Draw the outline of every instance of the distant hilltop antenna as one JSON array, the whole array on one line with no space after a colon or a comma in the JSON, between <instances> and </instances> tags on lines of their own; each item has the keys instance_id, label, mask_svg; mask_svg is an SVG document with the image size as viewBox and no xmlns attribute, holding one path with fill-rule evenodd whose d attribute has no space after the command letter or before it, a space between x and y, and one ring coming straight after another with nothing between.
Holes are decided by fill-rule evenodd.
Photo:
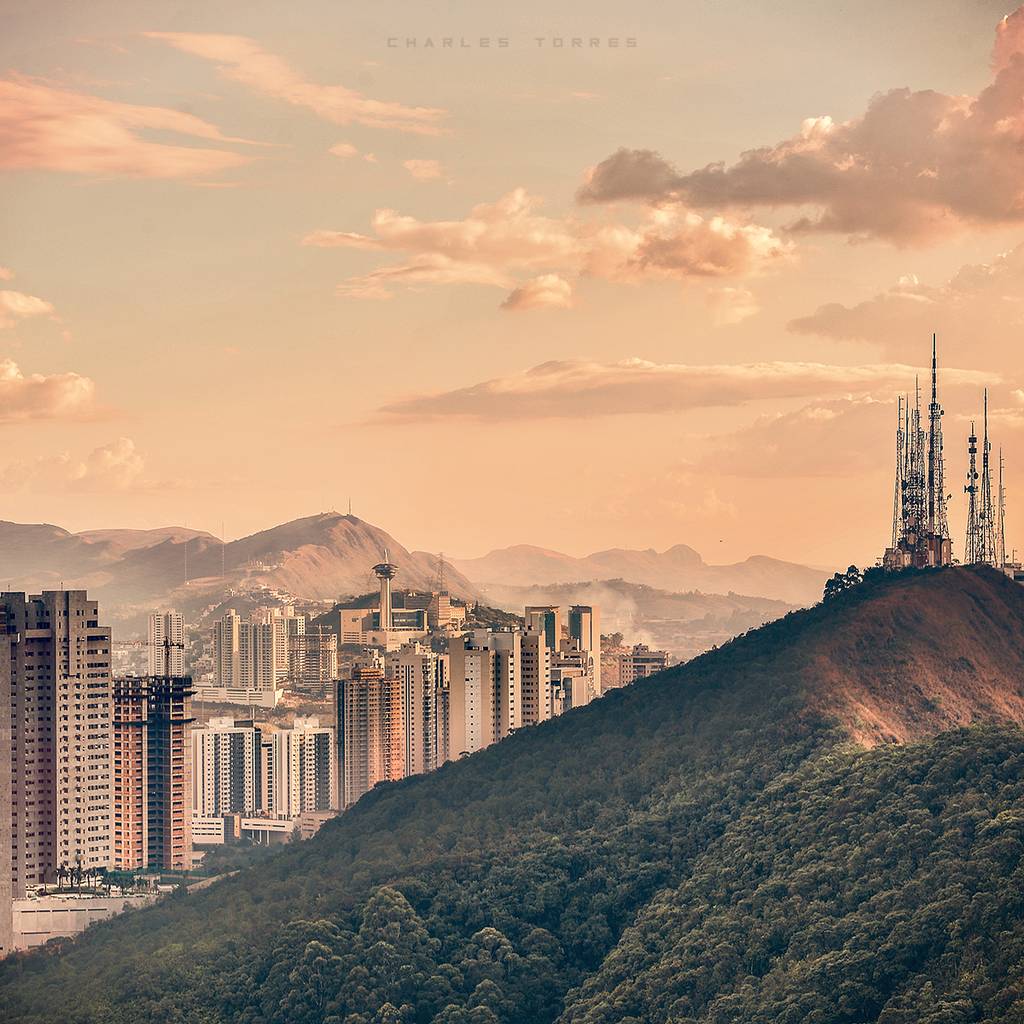
<instances>
[{"instance_id":1,"label":"distant hilltop antenna","mask_svg":"<svg viewBox=\"0 0 1024 1024\"><path fill-rule=\"evenodd\" d=\"M1002 457L1000 453L998 491L994 502L993 497L991 455L992 448L988 430L988 397L986 388L983 393L983 425L980 474L977 467L978 439L973 421L968 443L969 466L968 473L968 482L964 489L968 496L968 514L965 557L965 564L984 564L994 566L1002 566L1005 543L1002 537L1003 500Z\"/></svg>"},{"instance_id":2,"label":"distant hilltop antenna","mask_svg":"<svg viewBox=\"0 0 1024 1024\"><path fill-rule=\"evenodd\" d=\"M943 409L938 400L937 339L933 333L931 360L930 398L926 418L922 413L920 380L915 377L915 399L912 404L908 397L898 399L896 443L896 466L893 495L893 511L890 544L883 558L886 569L920 568L951 564L952 556L948 525L944 475L944 458L942 428Z\"/></svg>"},{"instance_id":3,"label":"distant hilltop antenna","mask_svg":"<svg viewBox=\"0 0 1024 1024\"><path fill-rule=\"evenodd\" d=\"M973 420L968 441L968 453L969 465L966 484L963 489L968 496L968 505L964 560L965 564L974 564L980 561L981 533L979 526L977 493L978 495L977 448L977 437Z\"/></svg>"},{"instance_id":4,"label":"distant hilltop antenna","mask_svg":"<svg viewBox=\"0 0 1024 1024\"><path fill-rule=\"evenodd\" d=\"M1005 499L1004 476L1004 458L1001 446L999 452L998 502L998 525L996 541L997 545L997 557L999 567L1005 569L1007 565L1005 538Z\"/></svg>"}]
</instances>

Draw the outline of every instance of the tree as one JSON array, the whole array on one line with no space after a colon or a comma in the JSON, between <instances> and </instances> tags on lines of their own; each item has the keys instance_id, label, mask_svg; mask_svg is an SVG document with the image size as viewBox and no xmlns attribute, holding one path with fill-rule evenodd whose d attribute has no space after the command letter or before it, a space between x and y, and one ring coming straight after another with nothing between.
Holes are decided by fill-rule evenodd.
<instances>
[{"instance_id":1,"label":"tree","mask_svg":"<svg viewBox=\"0 0 1024 1024\"><path fill-rule=\"evenodd\" d=\"M855 565L851 565L844 573L836 572L825 584L823 595L823 600L829 600L863 583L865 577Z\"/></svg>"}]
</instances>

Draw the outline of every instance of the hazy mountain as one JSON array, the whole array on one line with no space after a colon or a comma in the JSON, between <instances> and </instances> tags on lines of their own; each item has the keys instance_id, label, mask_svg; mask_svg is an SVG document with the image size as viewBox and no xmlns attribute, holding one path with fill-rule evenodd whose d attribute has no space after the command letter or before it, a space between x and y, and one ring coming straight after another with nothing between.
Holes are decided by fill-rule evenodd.
<instances>
[{"instance_id":1,"label":"hazy mountain","mask_svg":"<svg viewBox=\"0 0 1024 1024\"><path fill-rule=\"evenodd\" d=\"M991 570L948 569L872 581L821 606L791 614L713 652L422 777L379 787L314 837L211 887L102 923L80 938L0 966L0 1018L11 1024L132 1024L140 1020L251 1024L697 1024L826 1021L832 1024L955 1024L1019 1021L1024 971L1024 922L1020 910L1024 834L1024 589Z\"/></svg>"},{"instance_id":2,"label":"hazy mountain","mask_svg":"<svg viewBox=\"0 0 1024 1024\"><path fill-rule=\"evenodd\" d=\"M505 586L490 583L483 588L485 599L499 607L522 613L523 606L537 604L590 604L599 606L602 633L622 632L627 643L644 642L655 648L666 650L679 659L689 659L742 633L779 617L794 609L794 605L770 599L733 594L673 593L620 579L530 587Z\"/></svg>"},{"instance_id":3,"label":"hazy mountain","mask_svg":"<svg viewBox=\"0 0 1024 1024\"><path fill-rule=\"evenodd\" d=\"M375 586L372 566L382 560L385 550L400 569L396 586L422 588L433 586L437 577L437 555L410 551L384 530L356 518L332 512L303 518L225 544L208 534L173 526L150 531L106 530L72 534L55 526L0 523L0 583L4 588L31 591L59 586L86 588L103 602L106 617L124 620L162 603L193 609L221 601L227 595L263 587L282 590L298 598L325 600L363 592ZM448 589L460 596L474 598L478 592L460 572L448 566L445 576Z\"/></svg>"},{"instance_id":4,"label":"hazy mountain","mask_svg":"<svg viewBox=\"0 0 1024 1024\"><path fill-rule=\"evenodd\" d=\"M516 586L529 586L611 579L620 579L678 593L695 590L723 594L732 592L760 596L799 605L809 604L819 599L828 574L821 570L764 556L753 556L741 562L722 565L707 564L693 548L679 544L661 553L654 550L609 549L580 558L529 545L518 545L493 551L480 558L455 560L454 564L471 578L482 585L493 583Z\"/></svg>"}]
</instances>

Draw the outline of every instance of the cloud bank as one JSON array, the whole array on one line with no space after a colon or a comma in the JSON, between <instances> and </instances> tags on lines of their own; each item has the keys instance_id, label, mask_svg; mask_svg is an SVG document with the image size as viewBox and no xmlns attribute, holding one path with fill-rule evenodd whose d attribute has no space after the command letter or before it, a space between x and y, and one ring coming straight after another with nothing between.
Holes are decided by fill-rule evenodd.
<instances>
[{"instance_id":1,"label":"cloud bank","mask_svg":"<svg viewBox=\"0 0 1024 1024\"><path fill-rule=\"evenodd\" d=\"M843 366L814 363L788 362L724 365L657 364L635 358L618 362L603 363L578 360L550 361L520 373L444 392L410 396L384 406L378 412L383 421L417 421L455 417L481 421L509 421L535 419L571 419L613 415L666 413L713 407L728 407L768 399L864 397L889 397L903 391L919 370L904 364ZM944 385L981 385L993 381L991 375L965 370L944 370Z\"/></svg>"},{"instance_id":2,"label":"cloud bank","mask_svg":"<svg viewBox=\"0 0 1024 1024\"><path fill-rule=\"evenodd\" d=\"M886 291L854 305L831 303L820 306L813 314L792 320L787 327L796 333L817 335L839 340L859 340L880 344L888 353L904 354L937 329L941 348L946 358L979 360L994 365L1024 369L1024 355L1019 346L1007 344L1008 339L1018 337L1024 328L1024 243L989 263L965 265L949 280L938 285L926 285L910 274Z\"/></svg>"},{"instance_id":3,"label":"cloud bank","mask_svg":"<svg viewBox=\"0 0 1024 1024\"><path fill-rule=\"evenodd\" d=\"M411 262L390 266L351 280L341 289L349 294L376 297L390 296L386 283L472 283L512 289L504 308L519 309L565 304L539 301L541 287L515 278L524 271L543 271L542 277L594 277L617 282L712 279L763 272L789 259L791 247L764 227L718 217L707 218L675 204L644 211L637 225L545 216L538 211L542 201L519 187L493 203L478 204L461 220L423 221L387 208L377 210L372 220L373 234L318 229L303 238L304 245L349 248L381 253L399 252L411 255ZM564 287L549 281L548 298L552 287L564 291Z\"/></svg>"},{"instance_id":4,"label":"cloud bank","mask_svg":"<svg viewBox=\"0 0 1024 1024\"><path fill-rule=\"evenodd\" d=\"M790 230L842 233L854 237L876 237L899 243L926 242L967 226L997 227L1024 221L1024 104L1024 7L999 23L993 55L993 80L976 96L949 96L933 90L892 89L873 98L862 116L838 124L828 115L806 118L797 134L775 144L746 151L734 164L714 163L684 174L654 151L620 149L591 170L577 197L582 204L634 200L657 203L677 200L700 209L793 207L800 213Z\"/></svg>"}]
</instances>

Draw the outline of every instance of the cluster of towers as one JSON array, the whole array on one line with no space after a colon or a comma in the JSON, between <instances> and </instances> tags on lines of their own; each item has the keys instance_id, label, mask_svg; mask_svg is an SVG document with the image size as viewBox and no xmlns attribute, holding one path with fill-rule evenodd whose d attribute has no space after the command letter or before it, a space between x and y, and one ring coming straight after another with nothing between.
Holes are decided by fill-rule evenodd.
<instances>
[{"instance_id":1,"label":"cluster of towers","mask_svg":"<svg viewBox=\"0 0 1024 1024\"><path fill-rule=\"evenodd\" d=\"M936 340L933 334L930 401L925 412L921 407L921 388L915 383L915 399L912 405L909 396L899 398L896 438L896 457L891 538L882 560L886 570L943 566L953 563L952 546L948 524L942 427L943 410L938 401ZM983 438L980 450L973 421L968 439L968 469L965 490L968 501L964 564L988 564L1005 570L1007 566L1004 529L1005 493L1003 485L1003 457L999 453L997 489L993 497L992 450L988 432L988 395L984 391Z\"/></svg>"}]
</instances>

